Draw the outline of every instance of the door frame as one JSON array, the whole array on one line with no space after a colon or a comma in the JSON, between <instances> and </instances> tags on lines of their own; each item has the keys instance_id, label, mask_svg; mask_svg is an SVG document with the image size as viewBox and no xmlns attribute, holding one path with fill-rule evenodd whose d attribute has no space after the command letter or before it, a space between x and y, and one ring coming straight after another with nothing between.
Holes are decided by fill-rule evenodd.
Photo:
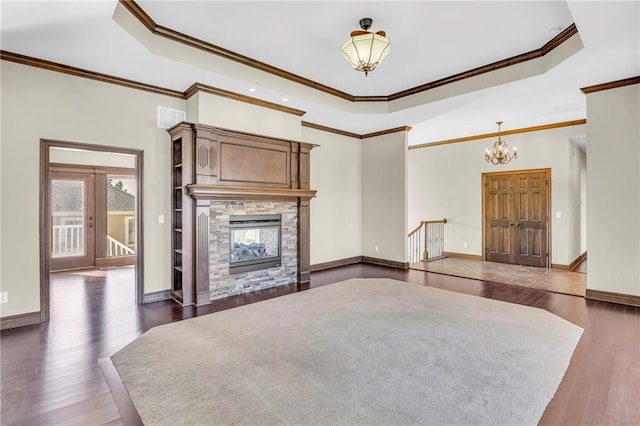
<instances>
[{"instance_id":1,"label":"door frame","mask_svg":"<svg viewBox=\"0 0 640 426\"><path fill-rule=\"evenodd\" d=\"M536 169L530 169L512 170L496 172L488 172L482 173L481 186L481 201L482 241L482 260L486 262L486 209L485 200L487 188L487 182L490 177L498 176L511 175L526 173L545 173L545 177L547 181L545 197L547 210L547 245L546 249L548 254L546 265L547 269L551 268L552 251L551 230L552 225L551 220L551 197L552 191L551 168L538 168Z\"/></svg>"},{"instance_id":2,"label":"door frame","mask_svg":"<svg viewBox=\"0 0 640 426\"><path fill-rule=\"evenodd\" d=\"M143 151L135 149L47 139L40 139L39 214L40 218L39 235L40 245L39 249L40 265L40 322L48 322L50 318L50 254L52 221L51 220L51 191L49 183L49 174L51 166L50 159L50 148L63 148L78 149L88 151L106 152L133 155L135 159L136 198L135 213L137 219L136 236L137 244L135 258L135 300L136 304L142 304L144 299L144 243L143 188Z\"/></svg>"}]
</instances>

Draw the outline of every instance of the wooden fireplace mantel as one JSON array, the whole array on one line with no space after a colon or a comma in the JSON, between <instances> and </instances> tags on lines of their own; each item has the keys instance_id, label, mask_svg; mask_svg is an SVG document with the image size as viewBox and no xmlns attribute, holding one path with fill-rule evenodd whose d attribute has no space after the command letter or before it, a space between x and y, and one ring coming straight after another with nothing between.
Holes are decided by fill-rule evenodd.
<instances>
[{"instance_id":1,"label":"wooden fireplace mantel","mask_svg":"<svg viewBox=\"0 0 640 426\"><path fill-rule=\"evenodd\" d=\"M193 198L197 200L254 200L283 201L309 200L314 197L317 191L314 190L302 189L251 187L220 185L198 184L187 185L187 193Z\"/></svg>"},{"instance_id":2,"label":"wooden fireplace mantel","mask_svg":"<svg viewBox=\"0 0 640 426\"><path fill-rule=\"evenodd\" d=\"M206 125L182 122L167 131L171 134L172 172L172 292L174 299L185 305L210 303L209 252L209 225L211 200L254 201L289 201L297 203L297 284L307 284L310 280L310 200L317 192L310 189L310 151L316 146L309 143L270 137L229 130Z\"/></svg>"}]
</instances>

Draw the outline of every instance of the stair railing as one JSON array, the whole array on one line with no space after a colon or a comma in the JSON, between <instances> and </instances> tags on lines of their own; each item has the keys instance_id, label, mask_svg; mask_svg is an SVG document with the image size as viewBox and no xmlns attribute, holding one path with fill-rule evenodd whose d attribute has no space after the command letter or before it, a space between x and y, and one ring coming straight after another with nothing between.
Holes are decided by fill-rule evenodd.
<instances>
[{"instance_id":1,"label":"stair railing","mask_svg":"<svg viewBox=\"0 0 640 426\"><path fill-rule=\"evenodd\" d=\"M439 259L444 257L444 226L447 222L446 218L439 220L425 221L421 221L419 225L408 234L409 263L416 263L422 261L429 261Z\"/></svg>"}]
</instances>

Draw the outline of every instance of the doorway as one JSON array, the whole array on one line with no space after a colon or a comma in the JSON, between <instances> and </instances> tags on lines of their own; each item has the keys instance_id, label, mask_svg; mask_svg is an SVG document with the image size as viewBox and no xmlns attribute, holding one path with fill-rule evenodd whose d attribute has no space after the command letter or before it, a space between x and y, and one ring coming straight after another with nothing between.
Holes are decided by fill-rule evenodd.
<instances>
[{"instance_id":1,"label":"doorway","mask_svg":"<svg viewBox=\"0 0 640 426\"><path fill-rule=\"evenodd\" d=\"M550 267L550 198L551 170L547 169L527 170L490 173L483 173L483 217L483 260L512 264L541 267Z\"/></svg>"},{"instance_id":2,"label":"doorway","mask_svg":"<svg viewBox=\"0 0 640 426\"><path fill-rule=\"evenodd\" d=\"M64 270L68 271L126 265L134 265L135 303L143 303L144 287L143 276L143 252L142 178L143 152L139 150L61 141L41 140L40 153L40 295L40 313L42 322L49 321L51 308L50 291L50 272ZM106 158L124 157L130 166L110 166ZM65 151L70 161L59 161L60 153ZM109 230L115 235L110 237Z\"/></svg>"}]
</instances>

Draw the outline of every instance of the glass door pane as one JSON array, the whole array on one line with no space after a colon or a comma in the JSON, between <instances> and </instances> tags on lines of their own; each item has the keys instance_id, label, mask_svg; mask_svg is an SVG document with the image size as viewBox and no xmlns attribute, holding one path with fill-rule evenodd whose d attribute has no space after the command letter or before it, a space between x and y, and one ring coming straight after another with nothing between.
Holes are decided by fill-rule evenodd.
<instances>
[{"instance_id":1,"label":"glass door pane","mask_svg":"<svg viewBox=\"0 0 640 426\"><path fill-rule=\"evenodd\" d=\"M56 258L72 256L84 256L86 251L85 206L86 195L85 180L64 180L52 179L52 227L53 231L52 240L52 250L51 254L52 258Z\"/></svg>"}]
</instances>

